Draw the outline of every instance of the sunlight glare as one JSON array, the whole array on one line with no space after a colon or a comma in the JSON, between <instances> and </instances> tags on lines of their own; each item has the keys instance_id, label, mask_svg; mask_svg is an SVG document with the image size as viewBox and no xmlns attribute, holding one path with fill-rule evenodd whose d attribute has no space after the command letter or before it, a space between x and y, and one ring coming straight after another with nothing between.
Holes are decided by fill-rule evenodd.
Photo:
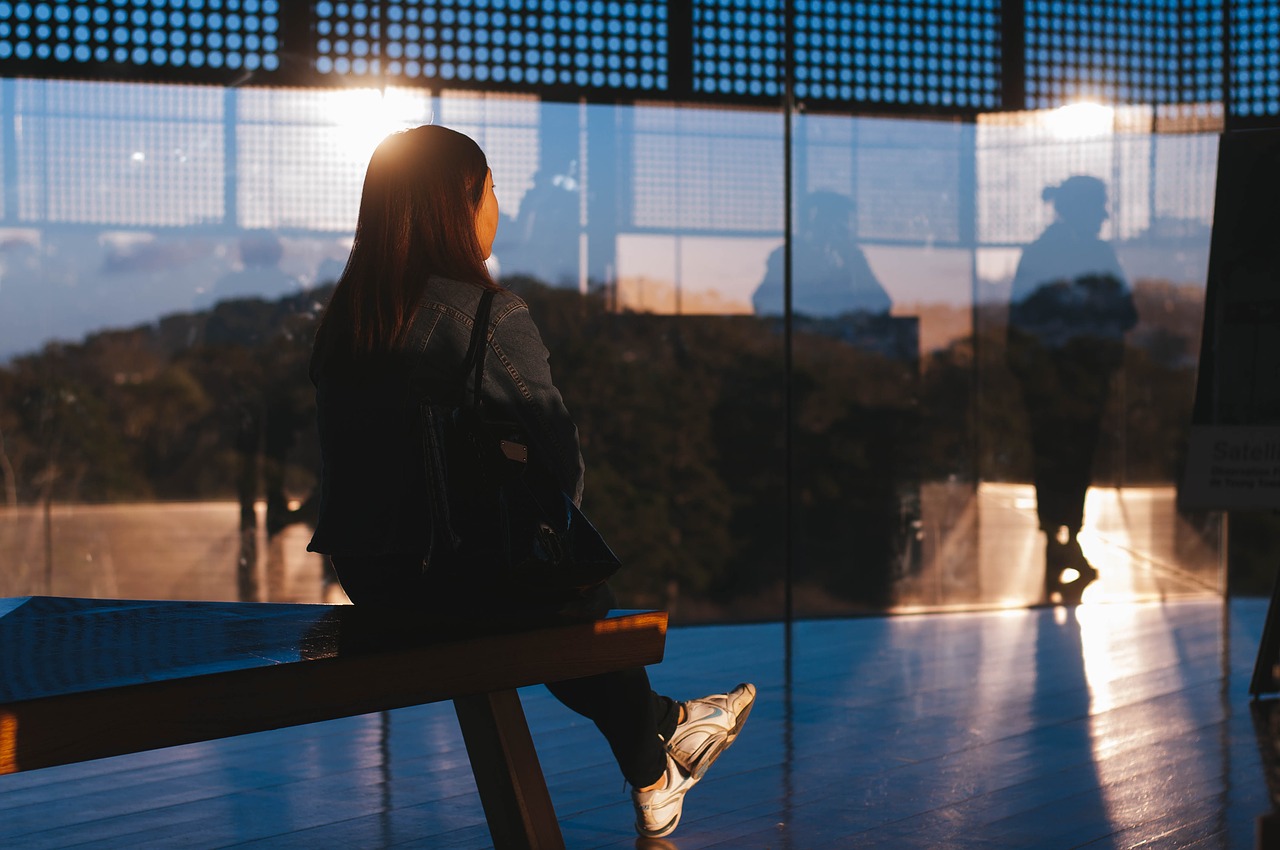
<instances>
[{"instance_id":1,"label":"sunlight glare","mask_svg":"<svg viewBox=\"0 0 1280 850\"><path fill-rule=\"evenodd\" d=\"M1054 137L1060 140L1079 140L1102 137L1113 132L1115 117L1115 108L1092 102L1082 101L1069 104L1047 111L1044 115L1044 125Z\"/></svg>"},{"instance_id":2,"label":"sunlight glare","mask_svg":"<svg viewBox=\"0 0 1280 850\"><path fill-rule=\"evenodd\" d=\"M420 94L400 89L344 89L330 93L329 114L339 146L346 155L358 162L367 162L377 145L393 132L431 122L432 116L429 106Z\"/></svg>"}]
</instances>

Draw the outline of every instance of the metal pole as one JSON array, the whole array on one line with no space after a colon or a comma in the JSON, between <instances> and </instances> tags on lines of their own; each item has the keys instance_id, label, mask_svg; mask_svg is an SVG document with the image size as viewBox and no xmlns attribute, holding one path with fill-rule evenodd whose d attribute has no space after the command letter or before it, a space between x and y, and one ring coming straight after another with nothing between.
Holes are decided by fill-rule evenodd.
<instances>
[{"instance_id":1,"label":"metal pole","mask_svg":"<svg viewBox=\"0 0 1280 850\"><path fill-rule=\"evenodd\" d=\"M793 549L795 534L794 461L793 360L793 214L793 149L792 128L796 105L794 96L793 19L794 13L792 0L784 0L783 98L784 208L784 409L785 413L784 436L784 493L786 508L784 540L784 613L787 667L789 673L791 658L791 631L793 616Z\"/></svg>"}]
</instances>

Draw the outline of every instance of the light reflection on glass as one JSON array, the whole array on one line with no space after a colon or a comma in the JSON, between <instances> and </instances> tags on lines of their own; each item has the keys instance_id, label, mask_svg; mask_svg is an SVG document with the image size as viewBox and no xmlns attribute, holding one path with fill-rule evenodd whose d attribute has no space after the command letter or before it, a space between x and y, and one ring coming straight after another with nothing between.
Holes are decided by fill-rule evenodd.
<instances>
[{"instance_id":1,"label":"light reflection on glass","mask_svg":"<svg viewBox=\"0 0 1280 850\"><path fill-rule=\"evenodd\" d=\"M1068 104L1046 112L1043 119L1045 125L1054 138L1061 140L1079 140L1100 137L1113 131L1115 119L1115 109L1101 104L1082 101L1076 103Z\"/></svg>"}]
</instances>

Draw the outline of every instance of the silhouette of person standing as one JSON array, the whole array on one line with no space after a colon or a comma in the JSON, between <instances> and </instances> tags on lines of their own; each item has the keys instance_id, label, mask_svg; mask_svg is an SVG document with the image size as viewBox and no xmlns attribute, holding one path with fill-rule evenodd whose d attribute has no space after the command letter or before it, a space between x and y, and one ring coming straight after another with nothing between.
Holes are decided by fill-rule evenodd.
<instances>
[{"instance_id":1,"label":"silhouette of person standing","mask_svg":"<svg viewBox=\"0 0 1280 850\"><path fill-rule=\"evenodd\" d=\"M525 273L550 286L577 284L579 256L578 250L580 186L574 175L576 163L567 163L564 174L554 174L551 167L544 166L534 175L534 184L523 197L515 224L515 239L509 258L505 258L504 266L515 272Z\"/></svg>"},{"instance_id":2,"label":"silhouette of person standing","mask_svg":"<svg viewBox=\"0 0 1280 850\"><path fill-rule=\"evenodd\" d=\"M793 255L794 270L793 311L798 314L815 317L827 317L854 313L887 314L892 306L891 299L877 278L852 236L851 219L853 204L849 198L834 192L818 191L806 196L801 206ZM765 276L752 296L754 312L758 315L774 315L782 312L785 268L785 250L781 247L772 252L767 261Z\"/></svg>"},{"instance_id":3,"label":"silhouette of person standing","mask_svg":"<svg viewBox=\"0 0 1280 850\"><path fill-rule=\"evenodd\" d=\"M1043 190L1042 197L1053 204L1057 219L1023 251L1013 282L1007 340L1007 363L1019 383L1029 417L1039 526L1046 535L1044 601L1076 604L1098 572L1085 558L1077 540L1110 383L1123 358L1124 334L1136 324L1137 316L1131 293L1112 246L1098 237L1107 215L1107 186L1095 177L1076 175Z\"/></svg>"}]
</instances>

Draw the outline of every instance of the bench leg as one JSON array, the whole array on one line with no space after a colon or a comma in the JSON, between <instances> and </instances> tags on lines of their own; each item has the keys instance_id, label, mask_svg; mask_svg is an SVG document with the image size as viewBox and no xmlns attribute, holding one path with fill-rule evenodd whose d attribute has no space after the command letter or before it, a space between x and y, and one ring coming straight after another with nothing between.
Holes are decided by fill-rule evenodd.
<instances>
[{"instance_id":1,"label":"bench leg","mask_svg":"<svg viewBox=\"0 0 1280 850\"><path fill-rule=\"evenodd\" d=\"M496 850L563 850L564 843L517 692L507 691L457 698L454 704L494 844Z\"/></svg>"}]
</instances>

